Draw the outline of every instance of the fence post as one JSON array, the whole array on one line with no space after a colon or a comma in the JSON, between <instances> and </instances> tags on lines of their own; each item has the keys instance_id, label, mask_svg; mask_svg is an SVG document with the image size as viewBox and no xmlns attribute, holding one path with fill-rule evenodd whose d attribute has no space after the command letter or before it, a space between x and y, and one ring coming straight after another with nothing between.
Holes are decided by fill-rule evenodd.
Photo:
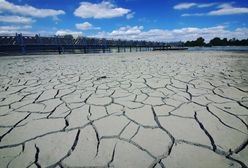
<instances>
[{"instance_id":1,"label":"fence post","mask_svg":"<svg viewBox=\"0 0 248 168\"><path fill-rule=\"evenodd\" d=\"M58 53L61 54L62 52L62 47L60 46L59 37L58 36L54 36L56 37L56 48L58 49Z\"/></svg>"},{"instance_id":2,"label":"fence post","mask_svg":"<svg viewBox=\"0 0 248 168\"><path fill-rule=\"evenodd\" d=\"M16 34L17 38L17 42L20 46L21 48L21 52L22 54L26 54L26 51L23 38L22 33L18 34Z\"/></svg>"}]
</instances>

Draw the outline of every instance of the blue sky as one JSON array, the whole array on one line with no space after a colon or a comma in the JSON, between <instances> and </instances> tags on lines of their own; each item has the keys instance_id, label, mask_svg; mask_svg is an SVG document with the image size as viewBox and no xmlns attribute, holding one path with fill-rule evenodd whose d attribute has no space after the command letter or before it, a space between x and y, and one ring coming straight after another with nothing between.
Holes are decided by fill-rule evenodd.
<instances>
[{"instance_id":1,"label":"blue sky","mask_svg":"<svg viewBox=\"0 0 248 168\"><path fill-rule=\"evenodd\" d=\"M27 34L55 35L71 34L75 36L80 35L92 37L116 38L140 40L165 41L192 40L200 36L208 40L216 36L222 37L243 39L248 37L248 5L247 0L233 0L229 1L205 0L188 0L186 1L180 0L87 0L88 1L81 0L0 0L0 33L5 34L19 32Z\"/></svg>"}]
</instances>

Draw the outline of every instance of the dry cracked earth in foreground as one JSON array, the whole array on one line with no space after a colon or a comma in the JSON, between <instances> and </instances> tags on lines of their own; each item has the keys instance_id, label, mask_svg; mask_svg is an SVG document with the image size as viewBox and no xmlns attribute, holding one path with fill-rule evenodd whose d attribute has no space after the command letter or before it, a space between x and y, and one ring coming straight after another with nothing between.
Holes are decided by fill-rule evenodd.
<instances>
[{"instance_id":1,"label":"dry cracked earth in foreground","mask_svg":"<svg viewBox=\"0 0 248 168\"><path fill-rule=\"evenodd\" d=\"M139 168L147 167L164 168L206 168L210 167L219 168L231 167L244 168L248 167L248 55L243 53L219 52L140 52L142 53L102 54L50 56L0 57L0 167L57 167L110 167Z\"/></svg>"}]
</instances>

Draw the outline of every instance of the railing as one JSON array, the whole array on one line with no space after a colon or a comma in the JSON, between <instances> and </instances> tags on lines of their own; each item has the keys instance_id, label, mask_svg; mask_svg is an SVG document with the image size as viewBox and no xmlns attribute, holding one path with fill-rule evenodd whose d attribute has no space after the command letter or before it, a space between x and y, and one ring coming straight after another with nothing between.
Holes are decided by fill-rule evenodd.
<instances>
[{"instance_id":1,"label":"railing","mask_svg":"<svg viewBox=\"0 0 248 168\"><path fill-rule=\"evenodd\" d=\"M147 41L123 40L118 40L112 39L81 37L74 38L70 35L60 36L56 36L44 37L37 35L33 36L29 36L20 34L16 34L15 36L7 35L0 35L0 55L8 55L15 54L19 55L28 54L37 54L45 52L56 52L60 54L65 52L74 53L87 53L96 51L99 52L108 52L114 48L119 52L124 51L129 48L131 52L133 48L136 48L136 51L152 50L157 49L162 49L172 47L179 47L183 45L179 42L175 43L170 43Z\"/></svg>"}]
</instances>

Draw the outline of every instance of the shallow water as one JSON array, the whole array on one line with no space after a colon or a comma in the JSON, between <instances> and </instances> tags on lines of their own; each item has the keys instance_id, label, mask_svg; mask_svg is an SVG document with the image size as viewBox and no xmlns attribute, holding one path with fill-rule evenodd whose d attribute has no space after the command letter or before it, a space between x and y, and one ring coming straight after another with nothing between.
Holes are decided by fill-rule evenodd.
<instances>
[{"instance_id":1,"label":"shallow water","mask_svg":"<svg viewBox=\"0 0 248 168\"><path fill-rule=\"evenodd\" d=\"M189 47L188 50L191 51L237 51L244 52L248 52L248 46L218 46L214 47Z\"/></svg>"}]
</instances>

